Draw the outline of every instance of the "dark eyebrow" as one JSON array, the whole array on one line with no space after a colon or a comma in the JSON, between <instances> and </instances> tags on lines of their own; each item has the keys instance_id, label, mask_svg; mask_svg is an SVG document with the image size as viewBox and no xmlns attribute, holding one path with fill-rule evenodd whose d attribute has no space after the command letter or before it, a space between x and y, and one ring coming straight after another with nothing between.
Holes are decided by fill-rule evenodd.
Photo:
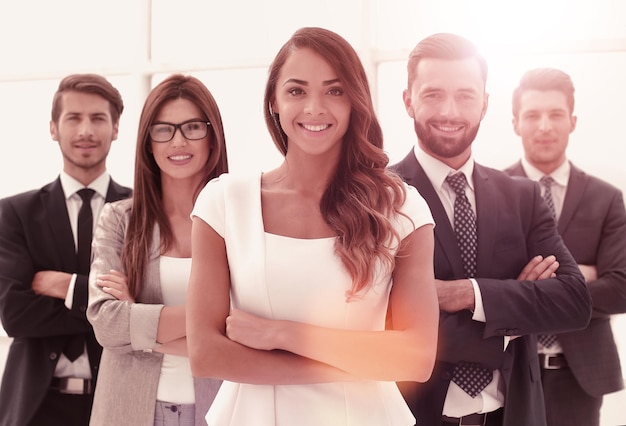
<instances>
[{"instance_id":1,"label":"dark eyebrow","mask_svg":"<svg viewBox=\"0 0 626 426\"><path fill-rule=\"evenodd\" d=\"M458 92L467 93L478 94L479 92L473 88L461 88L463 89L459 89Z\"/></svg>"},{"instance_id":2,"label":"dark eyebrow","mask_svg":"<svg viewBox=\"0 0 626 426\"><path fill-rule=\"evenodd\" d=\"M425 85L424 86L420 91L422 93L442 92L444 89L437 86ZM462 87L455 91L458 93L462 93L479 94L479 91L471 87Z\"/></svg>"},{"instance_id":3,"label":"dark eyebrow","mask_svg":"<svg viewBox=\"0 0 626 426\"><path fill-rule=\"evenodd\" d=\"M287 79L283 84L283 86L289 83L293 83L305 86L308 86L309 83L306 81L293 78L289 79ZM328 80L321 83L325 86L326 86L338 83L340 82L340 79L336 79Z\"/></svg>"},{"instance_id":4,"label":"dark eyebrow","mask_svg":"<svg viewBox=\"0 0 626 426\"><path fill-rule=\"evenodd\" d=\"M435 87L426 85L420 89L420 93L428 93L444 91L442 89Z\"/></svg>"},{"instance_id":5,"label":"dark eyebrow","mask_svg":"<svg viewBox=\"0 0 626 426\"><path fill-rule=\"evenodd\" d=\"M328 80L323 82L323 85L326 86L334 84L339 83L341 82L339 78L335 78L337 79Z\"/></svg>"},{"instance_id":6,"label":"dark eyebrow","mask_svg":"<svg viewBox=\"0 0 626 426\"><path fill-rule=\"evenodd\" d=\"M182 125L193 122L207 122L210 120L206 120L200 117L196 117L198 118L192 118L179 123L174 123L166 121L160 120L154 120L154 121L151 125L163 124L174 125Z\"/></svg>"},{"instance_id":7,"label":"dark eyebrow","mask_svg":"<svg viewBox=\"0 0 626 426\"><path fill-rule=\"evenodd\" d=\"M552 108L546 111L551 114L556 113L561 113L568 114L568 110L564 108L556 107L558 108ZM523 114L538 113L542 112L540 108L534 108L523 111Z\"/></svg>"},{"instance_id":8,"label":"dark eyebrow","mask_svg":"<svg viewBox=\"0 0 626 426\"><path fill-rule=\"evenodd\" d=\"M86 113L75 111L68 111L65 115L65 116L74 117L80 117L84 116L93 117L105 117L109 115L105 112L97 112L85 114Z\"/></svg>"}]
</instances>

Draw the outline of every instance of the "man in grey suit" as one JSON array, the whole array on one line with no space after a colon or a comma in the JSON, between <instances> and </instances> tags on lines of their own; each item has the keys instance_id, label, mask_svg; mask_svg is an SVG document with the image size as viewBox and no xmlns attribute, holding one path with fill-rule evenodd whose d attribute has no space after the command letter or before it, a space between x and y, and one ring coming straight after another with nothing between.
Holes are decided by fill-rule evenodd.
<instances>
[{"instance_id":1,"label":"man in grey suit","mask_svg":"<svg viewBox=\"0 0 626 426\"><path fill-rule=\"evenodd\" d=\"M603 395L623 389L622 373L610 322L611 314L626 313L626 213L621 191L609 184L580 170L568 161L566 154L569 137L576 127L577 118L574 114L574 85L569 75L559 69L541 68L525 72L513 95L513 126L515 133L521 137L525 157L505 171L511 175L524 176L541 183L543 196L553 209L559 232L584 276L591 294L593 303L592 318L587 328L579 331L539 336L538 349L547 416L549 426L574 425L598 426Z\"/></svg>"},{"instance_id":2,"label":"man in grey suit","mask_svg":"<svg viewBox=\"0 0 626 426\"><path fill-rule=\"evenodd\" d=\"M53 140L58 142L63 158L63 170L58 178L43 187L0 200L0 318L7 334L13 338L9 351L0 389L0 426L46 425L85 426L89 424L95 382L102 350L86 317L91 250L91 230L104 203L126 198L131 195L131 190L114 182L106 170L106 159L113 141L117 139L119 121L124 106L120 94L104 77L92 74L77 74L63 78L53 98L50 131Z\"/></svg>"}]
</instances>

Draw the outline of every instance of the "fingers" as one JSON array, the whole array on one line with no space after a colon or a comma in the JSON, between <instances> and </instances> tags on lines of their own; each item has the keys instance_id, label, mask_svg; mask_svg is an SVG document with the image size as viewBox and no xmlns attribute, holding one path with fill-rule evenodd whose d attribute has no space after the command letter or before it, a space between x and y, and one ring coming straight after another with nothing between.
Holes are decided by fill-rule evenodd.
<instances>
[{"instance_id":1,"label":"fingers","mask_svg":"<svg viewBox=\"0 0 626 426\"><path fill-rule=\"evenodd\" d=\"M550 262L546 265L546 269L539 275L537 279L544 279L556 276L556 271L559 267L559 263L558 262L554 256L550 256L544 260L543 264L548 261ZM550 260L548 259L553 258Z\"/></svg>"},{"instance_id":2,"label":"fingers","mask_svg":"<svg viewBox=\"0 0 626 426\"><path fill-rule=\"evenodd\" d=\"M134 303L134 299L128 292L127 288L122 288L111 286L107 286L107 283L103 282L102 283L98 282L98 284L105 293L109 294L119 300L124 301L128 301Z\"/></svg>"},{"instance_id":3,"label":"fingers","mask_svg":"<svg viewBox=\"0 0 626 426\"><path fill-rule=\"evenodd\" d=\"M528 264L524 268L517 279L521 280L537 280L544 279L556 276L556 271L559 266L559 264L555 256L551 255L544 258L541 256L537 256L530 260Z\"/></svg>"},{"instance_id":4,"label":"fingers","mask_svg":"<svg viewBox=\"0 0 626 426\"><path fill-rule=\"evenodd\" d=\"M100 287L104 289L105 287L109 288L113 288L119 291L121 291L127 287L125 283L121 283L117 281L112 280L102 276L96 280L96 284Z\"/></svg>"},{"instance_id":5,"label":"fingers","mask_svg":"<svg viewBox=\"0 0 626 426\"><path fill-rule=\"evenodd\" d=\"M111 270L110 273L106 274L99 275L97 278L96 284L102 287L106 286L115 288L121 290L128 287L126 276L123 274L114 270Z\"/></svg>"},{"instance_id":6,"label":"fingers","mask_svg":"<svg viewBox=\"0 0 626 426\"><path fill-rule=\"evenodd\" d=\"M127 279L125 275L120 272L113 270L109 270L111 271L107 274L103 274L98 277L98 279L103 280L110 281L122 284L127 285Z\"/></svg>"},{"instance_id":7,"label":"fingers","mask_svg":"<svg viewBox=\"0 0 626 426\"><path fill-rule=\"evenodd\" d=\"M107 293L113 296L117 299L120 300L123 298L124 294L119 290L112 287L102 287L102 290Z\"/></svg>"},{"instance_id":8,"label":"fingers","mask_svg":"<svg viewBox=\"0 0 626 426\"><path fill-rule=\"evenodd\" d=\"M518 277L518 280L528 280L529 275L534 268L543 260L542 256L537 255L529 261L529 262L523 269Z\"/></svg>"},{"instance_id":9,"label":"fingers","mask_svg":"<svg viewBox=\"0 0 626 426\"><path fill-rule=\"evenodd\" d=\"M134 298L129 294L127 280L125 275L117 271L111 270L109 274L105 274L98 276L96 283L102 290L119 300L125 300L134 302Z\"/></svg>"}]
</instances>

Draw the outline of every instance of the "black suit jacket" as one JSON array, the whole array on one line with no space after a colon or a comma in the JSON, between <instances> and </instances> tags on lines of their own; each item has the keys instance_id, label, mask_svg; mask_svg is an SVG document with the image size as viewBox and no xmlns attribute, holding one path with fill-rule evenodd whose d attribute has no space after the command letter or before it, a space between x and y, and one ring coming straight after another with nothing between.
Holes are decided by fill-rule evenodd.
<instances>
[{"instance_id":1,"label":"black suit jacket","mask_svg":"<svg viewBox=\"0 0 626 426\"><path fill-rule=\"evenodd\" d=\"M589 326L583 330L559 334L558 339L572 371L583 389L589 394L596 397L623 389L623 380L619 357L610 323L610 314L626 313L626 212L621 191L609 184L584 172L572 165L562 212L558 222L558 230L577 263L583 265L593 265L597 266L598 280L587 283L593 300L593 313ZM520 161L519 162L505 170L509 175L526 176Z\"/></svg>"},{"instance_id":2,"label":"black suit jacket","mask_svg":"<svg viewBox=\"0 0 626 426\"><path fill-rule=\"evenodd\" d=\"M590 296L578 267L557 232L549 210L542 198L538 184L522 178L513 178L499 171L476 164L473 175L477 216L477 281L480 288L487 322L483 323L472 320L472 313L467 310L452 314L444 312L440 314L439 344L435 369L429 381L424 384L403 383L399 385L420 426L440 425L443 406L455 364L461 361L477 362L490 369L500 369L505 388L504 426L541 426L546 424L536 347L536 333L584 328L589 321L591 310ZM412 152L392 168L419 191L428 203L435 221L435 246L434 261L435 277L443 281L464 278L463 264L453 229L438 195ZM521 281L517 279L524 266L536 255L547 256L554 253L561 265L555 278L538 281ZM505 352L503 348L503 336L522 336L511 341Z\"/></svg>"},{"instance_id":3,"label":"black suit jacket","mask_svg":"<svg viewBox=\"0 0 626 426\"><path fill-rule=\"evenodd\" d=\"M19 194L0 201L0 318L7 334L13 338L8 355L0 389L0 425L25 425L40 405L48 389L60 355L69 337L76 334L86 335L88 353L93 377L96 380L101 349L86 318L86 311L88 300L88 277L83 275L77 276L71 311L67 309L61 299L37 295L33 292L31 284L35 273L42 270L52 270L74 273L78 267L74 241L60 178L40 189ZM110 181L106 201L110 202L129 197L132 190Z\"/></svg>"}]
</instances>

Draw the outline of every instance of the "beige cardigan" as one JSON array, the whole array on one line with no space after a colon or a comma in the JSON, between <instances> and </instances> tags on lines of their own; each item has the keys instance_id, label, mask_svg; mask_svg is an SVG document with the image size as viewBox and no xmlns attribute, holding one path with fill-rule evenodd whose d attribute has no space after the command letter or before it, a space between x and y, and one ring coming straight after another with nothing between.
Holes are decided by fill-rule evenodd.
<instances>
[{"instance_id":1,"label":"beige cardigan","mask_svg":"<svg viewBox=\"0 0 626 426\"><path fill-rule=\"evenodd\" d=\"M104 205L93 240L93 259L89 282L89 301L87 316L94 329L98 341L104 348L99 370L90 425L118 425L153 426L157 391L163 355L151 350L158 346L156 336L160 312L163 307L159 275L159 244L160 240L158 226L154 230L150 257L138 302L133 304L117 300L100 289L95 283L96 277L113 269L122 271L120 256L132 203L130 199ZM206 425L204 417L221 383L217 380L195 378L196 409L196 425Z\"/></svg>"}]
</instances>

